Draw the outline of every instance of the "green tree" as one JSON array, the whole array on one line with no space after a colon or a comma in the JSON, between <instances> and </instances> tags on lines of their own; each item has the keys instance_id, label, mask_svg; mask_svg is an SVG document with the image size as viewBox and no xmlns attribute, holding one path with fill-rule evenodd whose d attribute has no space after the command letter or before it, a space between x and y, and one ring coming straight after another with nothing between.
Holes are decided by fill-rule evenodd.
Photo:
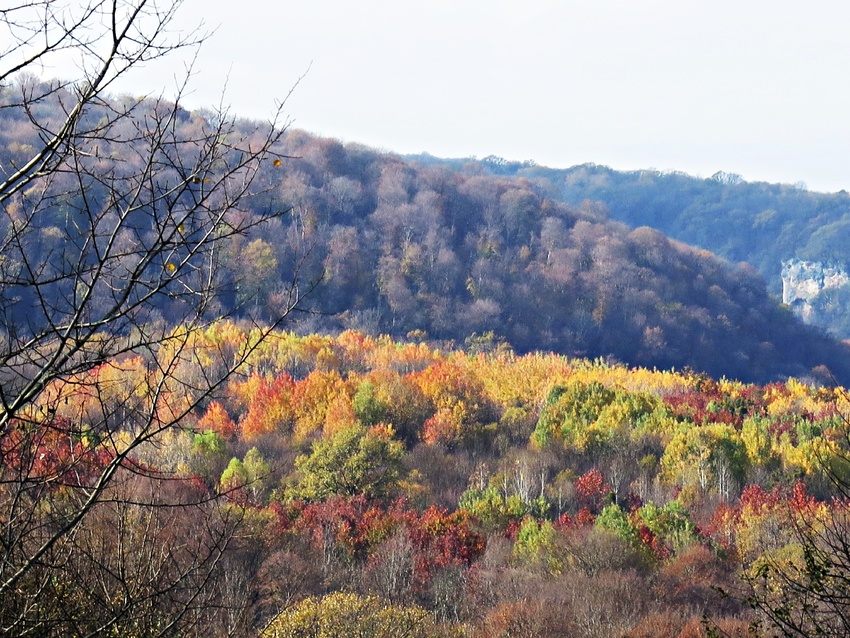
<instances>
[{"instance_id":1,"label":"green tree","mask_svg":"<svg viewBox=\"0 0 850 638\"><path fill-rule=\"evenodd\" d=\"M192 471L206 478L215 478L227 458L225 441L217 432L210 430L192 436L192 458L191 465Z\"/></svg>"},{"instance_id":2,"label":"green tree","mask_svg":"<svg viewBox=\"0 0 850 638\"><path fill-rule=\"evenodd\" d=\"M549 503L541 496L530 501L524 501L518 494L511 494L507 495L495 485L490 485L482 489L470 488L463 493L459 499L458 508L464 510L473 516L486 531L493 531L502 530L511 522L518 522L528 515L541 517L546 515L549 509Z\"/></svg>"},{"instance_id":3,"label":"green tree","mask_svg":"<svg viewBox=\"0 0 850 638\"><path fill-rule=\"evenodd\" d=\"M248 474L243 463L240 459L233 456L221 476L220 483L223 491L232 491L242 488L248 484Z\"/></svg>"},{"instance_id":4,"label":"green tree","mask_svg":"<svg viewBox=\"0 0 850 638\"><path fill-rule=\"evenodd\" d=\"M532 436L532 442L540 448L555 442L584 454L599 455L606 450L618 455L623 442L629 440L633 430L650 429L664 419L664 411L658 399L648 394L610 388L597 381L588 383L576 382L566 385L557 385L550 391Z\"/></svg>"},{"instance_id":5,"label":"green tree","mask_svg":"<svg viewBox=\"0 0 850 638\"><path fill-rule=\"evenodd\" d=\"M604 530L611 533L628 545L633 549L640 549L640 540L639 533L626 514L617 504L610 504L604 508L595 521L595 526L599 529Z\"/></svg>"},{"instance_id":6,"label":"green tree","mask_svg":"<svg viewBox=\"0 0 850 638\"><path fill-rule=\"evenodd\" d=\"M261 502L265 495L271 471L271 467L256 447L252 447L245 455L243 459L243 464L247 477L246 488L253 501L257 503Z\"/></svg>"},{"instance_id":7,"label":"green tree","mask_svg":"<svg viewBox=\"0 0 850 638\"><path fill-rule=\"evenodd\" d=\"M418 386L397 372L386 369L378 369L369 373L358 387L351 404L355 415L362 425L371 426L380 424L391 425L399 438L411 447L418 440L423 422L427 419L431 412L429 403Z\"/></svg>"},{"instance_id":8,"label":"green tree","mask_svg":"<svg viewBox=\"0 0 850 638\"><path fill-rule=\"evenodd\" d=\"M555 386L549 394L532 437L533 442L543 448L553 439L561 442L566 447L584 451L593 442L588 439L588 428L598 419L604 408L614 400L616 392L595 381L587 384L578 382L565 386Z\"/></svg>"},{"instance_id":9,"label":"green tree","mask_svg":"<svg viewBox=\"0 0 850 638\"><path fill-rule=\"evenodd\" d=\"M222 491L231 492L238 491L246 496L255 504L261 503L266 492L270 471L270 467L256 447L247 452L242 460L235 457L232 458L223 472L220 479L220 483Z\"/></svg>"},{"instance_id":10,"label":"green tree","mask_svg":"<svg viewBox=\"0 0 850 638\"><path fill-rule=\"evenodd\" d=\"M651 502L644 505L637 511L637 517L656 537L669 546L674 552L679 552L696 541L696 528L690 517L689 513L678 500L673 500L660 507Z\"/></svg>"},{"instance_id":11,"label":"green tree","mask_svg":"<svg viewBox=\"0 0 850 638\"><path fill-rule=\"evenodd\" d=\"M356 417L363 425L372 426L382 422L388 422L391 406L379 398L377 394L375 385L371 381L367 380L360 384L352 401L352 406Z\"/></svg>"},{"instance_id":12,"label":"green tree","mask_svg":"<svg viewBox=\"0 0 850 638\"><path fill-rule=\"evenodd\" d=\"M355 426L340 431L329 438L316 441L310 453L296 458L297 480L290 492L291 497L314 501L322 500L332 496L347 496L362 495L368 498L386 498L394 492L402 475L402 459L405 451L402 443L395 439L388 428L366 428L362 426Z\"/></svg>"},{"instance_id":13,"label":"green tree","mask_svg":"<svg viewBox=\"0 0 850 638\"><path fill-rule=\"evenodd\" d=\"M540 521L528 516L522 523L518 532L512 555L513 561L521 565L541 568L548 573L557 574L561 572L564 566L556 550L557 533L551 521Z\"/></svg>"}]
</instances>

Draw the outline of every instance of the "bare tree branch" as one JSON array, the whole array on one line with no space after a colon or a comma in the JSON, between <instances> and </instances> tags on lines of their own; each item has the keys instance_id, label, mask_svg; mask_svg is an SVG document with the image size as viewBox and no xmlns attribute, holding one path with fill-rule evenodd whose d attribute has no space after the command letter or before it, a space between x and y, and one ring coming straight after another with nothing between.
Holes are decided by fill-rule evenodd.
<instances>
[{"instance_id":1,"label":"bare tree branch","mask_svg":"<svg viewBox=\"0 0 850 638\"><path fill-rule=\"evenodd\" d=\"M239 509L222 503L216 490L144 462L143 452L172 433L184 433L193 417L298 305L314 284L299 287L298 271L262 309L263 322L228 300L237 284L222 267L241 238L289 210L271 197L263 210L252 210L251 201L270 187L263 173L281 162L275 147L285 130L281 104L266 125L239 123L222 107L207 116L187 113L180 105L193 69L190 64L175 97L114 98L107 93L116 80L141 65L199 45L207 36L199 28L184 32L174 23L181 0L90 0L81 4L55 0L21 1L0 11L0 115L18 128L23 143L0 173L0 632L18 635L104 635L131 629L143 635L187 635L203 618L203 610L226 609L218 600L223 559L240 521ZM206 365L199 349L206 330L235 307L254 325L234 352L218 353L215 366ZM63 81L43 81L37 77L70 55L80 76ZM258 295L242 295L260 308Z\"/></svg>"}]
</instances>

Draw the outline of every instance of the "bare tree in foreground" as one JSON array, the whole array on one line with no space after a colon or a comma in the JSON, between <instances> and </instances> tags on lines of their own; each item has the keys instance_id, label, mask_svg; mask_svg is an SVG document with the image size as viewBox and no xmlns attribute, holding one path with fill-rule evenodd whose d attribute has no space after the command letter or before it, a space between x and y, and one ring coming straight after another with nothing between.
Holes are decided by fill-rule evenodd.
<instances>
[{"instance_id":1,"label":"bare tree in foreground","mask_svg":"<svg viewBox=\"0 0 850 638\"><path fill-rule=\"evenodd\" d=\"M824 502L819 502L798 485L784 504L781 521L786 530L785 546L774 547L764 552L743 577L748 590L743 599L756 611L756 619L749 628L752 635L806 638L818 636L834 638L850 635L850 419L846 412L838 412L832 431L825 433L825 443L815 454L816 461L833 494L832 498ZM844 390L838 390L845 411L849 398ZM766 537L775 543L784 537L775 533Z\"/></svg>"},{"instance_id":2,"label":"bare tree in foreground","mask_svg":"<svg viewBox=\"0 0 850 638\"><path fill-rule=\"evenodd\" d=\"M174 20L181 0L90 0L80 3L55 0L21 0L0 10L0 121L27 142L6 149L0 169L0 635L189 635L199 622L210 623L216 613L233 620L217 576L240 515L202 487L139 461L138 452L178 428L217 389L297 304L300 295L294 283L276 292L274 307L264 309L266 320L236 351L220 352L200 338L238 284L224 276L220 267L233 241L283 211L271 205L260 214L246 212L244 202L258 189L260 174L281 165L272 148L283 132L277 117L266 126L247 130L221 111L204 118L187 113L174 101L154 98L114 99L107 94L116 80L142 64L200 44L206 37L200 32L181 33ZM81 75L68 83L33 79L61 55L74 58Z\"/></svg>"}]
</instances>

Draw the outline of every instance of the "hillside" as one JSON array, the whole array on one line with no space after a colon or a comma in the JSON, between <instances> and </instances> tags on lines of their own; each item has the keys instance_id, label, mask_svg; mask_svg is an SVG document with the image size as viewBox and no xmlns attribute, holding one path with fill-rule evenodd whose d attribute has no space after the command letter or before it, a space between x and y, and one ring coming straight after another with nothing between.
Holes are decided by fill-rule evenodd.
<instances>
[{"instance_id":1,"label":"hillside","mask_svg":"<svg viewBox=\"0 0 850 638\"><path fill-rule=\"evenodd\" d=\"M231 241L223 256L225 292L210 315L260 315L286 295L290 281L305 289L318 283L296 328L302 332L338 332L352 327L373 334L461 343L471 338L486 349L505 341L519 353L542 350L587 357L610 357L635 366L686 368L753 382L814 373L823 380L850 381L850 364L844 348L800 322L770 296L762 278L751 266L730 263L704 250L692 248L645 226L634 229L609 217L604 206L583 202L575 205L563 192L555 196L541 169L527 167L530 176L496 175L480 166L466 166L458 171L290 130L273 152L289 159L269 164L258 176L261 194L244 201L240 216L278 210L286 214ZM62 270L61 236L74 232L76 202L63 200L39 217L40 241L27 250L57 272ZM9 108L1 110L0 164L20 163L38 135L21 112ZM203 113L181 112L178 125L188 136L209 126ZM95 152L104 158L121 152L127 170L132 170L133 154L102 139ZM151 321L179 316L177 301L162 303ZM31 291L22 290L12 312L25 319ZM97 207L101 192L95 186L86 190L87 206ZM653 200L646 200L645 221L652 221ZM250 136L252 122L238 124ZM134 116L148 117L140 106Z\"/></svg>"},{"instance_id":2,"label":"hillside","mask_svg":"<svg viewBox=\"0 0 850 638\"><path fill-rule=\"evenodd\" d=\"M847 395L844 389L817 388L792 380L760 387L688 373L628 368L546 354L478 353L444 350L346 331L336 337L275 332L240 365L239 352L252 327L221 321L193 337L185 353L216 353L214 359L186 357L181 378L199 378L207 367L238 365L240 371L176 427L139 446L120 478L123 489L144 492L147 470L169 481L164 491L174 499L209 498L236 526L224 556L204 574L211 586L194 635L232 635L268 638L308 635L353 635L376 614L375 636L542 637L699 636L703 621L718 625L726 635L777 635L761 631L772 618L750 604L777 604L772 594L785 577L802 579L795 557L816 546L819 565L844 573L848 504L839 496L847 481ZM216 532L216 513L200 507L153 507L142 525L136 502L102 508L79 527L70 568L55 570L54 587L24 590L43 606L81 600L89 625L108 615L127 587L110 567L129 565L134 591L153 592L152 612L115 624L130 628L173 609L173 598L157 589L159 574L188 559L159 551ZM69 423L91 434L121 406L127 409L113 436L122 437L145 424L130 390L155 385L163 363L130 357L54 383L36 407L55 418L47 435L32 442L30 472L20 470L28 457L11 454L2 469L20 481L51 480L51 502L71 503L113 453L113 439L85 436L68 442ZM842 580L823 578L816 622L835 621L846 608ZM177 392L159 397L161 409L178 410L195 388L177 384ZM154 576L137 566L136 554L152 561ZM792 589L788 604L811 599ZM816 543L826 537L836 543L823 551ZM241 614L233 631L233 609ZM100 395L79 390L98 387Z\"/></svg>"},{"instance_id":3,"label":"hillside","mask_svg":"<svg viewBox=\"0 0 850 638\"><path fill-rule=\"evenodd\" d=\"M179 63L207 39L203 24L187 32L174 17L181 2L35 0L0 12L0 137L0 636L33 637L291 638L295 636L369 636L373 638L682 638L700 636L845 636L850 622L846 577L850 556L850 348L802 321L797 312L817 318L824 306L816 280L850 287L846 268L801 258L783 261L783 305L755 268L670 237L644 221L631 225L615 218L600 198L567 197L564 174L527 164L407 158L290 129L280 102L266 121L239 120L224 107L189 112L179 98L108 94L136 69L171 57L177 96L188 95L196 67ZM78 64L75 78L44 82L37 76L70 55ZM740 187L733 175L713 181Z\"/></svg>"},{"instance_id":4,"label":"hillside","mask_svg":"<svg viewBox=\"0 0 850 638\"><path fill-rule=\"evenodd\" d=\"M781 273L783 261L794 259L846 267L850 262L850 196L846 191L829 194L806 191L804 185L749 183L734 174L719 172L705 180L682 173L647 170L622 172L598 165L588 164L560 170L491 158L476 162L468 160L447 161L421 155L417 161L450 166L457 170L484 171L496 175L523 177L533 181L555 200L576 206L586 201L599 202L613 218L634 227L650 226L673 238L711 251L733 262L744 261L753 265L767 282L769 291L778 298L782 291ZM840 338L850 338L850 289L845 287L822 296L815 302L811 322L827 329Z\"/></svg>"},{"instance_id":5,"label":"hillside","mask_svg":"<svg viewBox=\"0 0 850 638\"><path fill-rule=\"evenodd\" d=\"M357 146L314 137L295 131L286 138L284 151L290 158L277 192L282 200L294 204L293 216L262 236L275 251L278 264L287 264L302 246L310 246L305 270L315 276L326 267L326 280L312 301L318 315L305 322L304 330L332 330L354 328L397 336L425 332L430 339L463 341L473 333L493 333L521 352L544 350L591 357L612 357L636 366L685 367L752 381L804 374L822 364L838 375L844 375L844 358L837 344L803 325L770 297L762 279L752 267L732 264L704 250L694 249L647 228L633 229L608 218L603 207L588 204L572 205L557 201L534 180L456 171L422 164Z\"/></svg>"}]
</instances>

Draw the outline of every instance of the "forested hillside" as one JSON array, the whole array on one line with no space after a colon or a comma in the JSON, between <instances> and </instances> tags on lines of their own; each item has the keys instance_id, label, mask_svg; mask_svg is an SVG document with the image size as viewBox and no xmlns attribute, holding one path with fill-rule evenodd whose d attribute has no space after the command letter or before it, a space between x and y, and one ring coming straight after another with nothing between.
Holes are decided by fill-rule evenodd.
<instances>
[{"instance_id":1,"label":"forested hillside","mask_svg":"<svg viewBox=\"0 0 850 638\"><path fill-rule=\"evenodd\" d=\"M241 363L241 349L255 327L221 321L189 339L169 391L154 398L158 412L177 413L197 400L194 380L235 366L237 373L169 430L132 450L108 495L117 498L84 521L59 555L72 557L44 584L25 582L20 598L0 600L0 622L31 615L52 626L92 630L106 618L125 635L148 635L185 605L180 591L162 586L183 568L203 594L193 601L193 635L225 634L279 638L309 635L345 636L367 628L377 636L642 638L705 636L706 625L735 636L772 635L786 606L808 605L791 619L808 630L817 622L838 637L843 610L841 565L846 564L846 501L833 498L850 478L846 432L850 405L844 391L812 387L793 379L764 386L712 380L705 375L632 369L551 355L449 351L346 331L337 337L273 332ZM58 514L69 508L145 422L147 407L137 393L158 381L164 362L144 357L124 357L54 383L2 439L7 489L14 484L39 485ZM150 490L153 476L167 479L159 498L187 505L141 509L132 501ZM50 413L52 428L25 448L29 420ZM191 568L195 553L220 542L221 557ZM71 602L86 613L70 624L62 609ZM120 604L128 598L135 615L125 619ZM22 603L37 600L38 616ZM805 555L817 563L805 572Z\"/></svg>"},{"instance_id":2,"label":"forested hillside","mask_svg":"<svg viewBox=\"0 0 850 638\"><path fill-rule=\"evenodd\" d=\"M283 215L229 241L223 260L222 293L209 314L272 315L298 280L301 290L320 284L307 300L299 330L337 332L351 327L371 333L462 343L474 334L493 344L504 340L518 352L545 350L586 357L611 357L633 365L691 368L719 376L763 381L811 372L850 381L850 361L842 347L802 324L770 297L758 272L670 239L646 226L634 229L608 218L605 205L564 203L564 192L552 194L552 181L497 175L471 167L459 172L291 130L280 141L257 177L260 194L245 198L231 217L240 224L258 215ZM81 201L60 201L37 220L42 238L31 257L61 271L65 228L76 223ZM7 108L1 110L0 163L17 165L38 140L23 111ZM92 152L105 160L120 154L123 170L133 171L136 154L126 143L112 149L109 139L100 139ZM212 125L208 114L179 111L178 125L181 135L199 136ZM207 184L216 179L215 168L201 176L183 176L198 182L181 197L203 198ZM34 291L23 289L13 311L24 319ZM666 211L647 198L642 222L653 221ZM93 184L86 191L86 206L97 206L106 193ZM180 309L163 300L157 315L168 322ZM160 106L140 104L134 117L151 118ZM249 138L253 124L243 121L240 132ZM179 233L198 232L184 226Z\"/></svg>"},{"instance_id":3,"label":"forested hillside","mask_svg":"<svg viewBox=\"0 0 850 638\"><path fill-rule=\"evenodd\" d=\"M767 281L769 292L778 297L781 293L781 262L793 258L846 267L850 262L850 197L845 191L831 194L810 192L801 184L747 183L737 175L721 172L704 179L676 172L649 170L623 172L599 165L589 164L561 170L492 158L479 161L462 160L448 161L421 155L416 160L435 165L446 165L460 171L485 171L491 174L523 177L533 181L553 199L575 206L585 201L599 202L613 218L634 227L649 226L683 242L709 250L731 261L751 263ZM820 301L817 323L845 339L850 335L846 317L850 314L850 291L845 288L826 295Z\"/></svg>"}]
</instances>

